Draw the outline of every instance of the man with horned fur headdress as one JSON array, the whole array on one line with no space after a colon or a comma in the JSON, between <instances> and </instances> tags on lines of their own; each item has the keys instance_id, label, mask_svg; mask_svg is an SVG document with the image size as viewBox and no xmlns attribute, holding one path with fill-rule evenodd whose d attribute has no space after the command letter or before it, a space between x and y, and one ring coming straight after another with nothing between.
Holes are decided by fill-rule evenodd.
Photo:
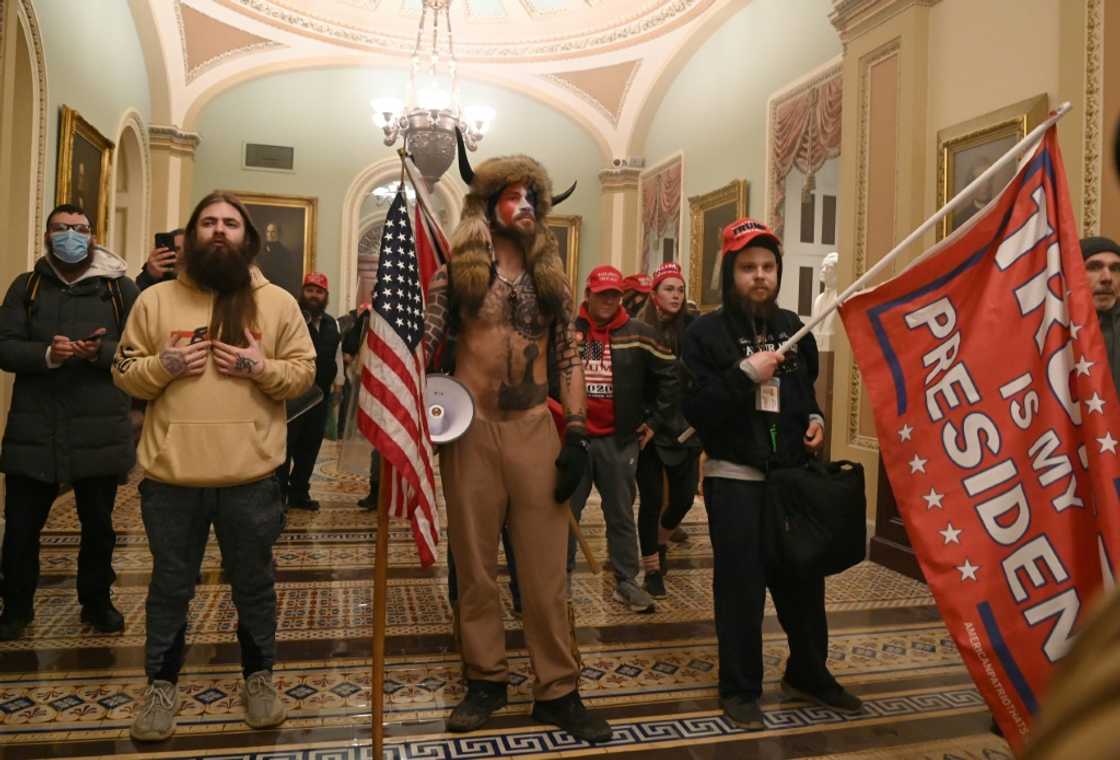
<instances>
[{"instance_id":1,"label":"man with horned fur headdress","mask_svg":"<svg viewBox=\"0 0 1120 760\"><path fill-rule=\"evenodd\" d=\"M585 710L578 692L579 669L569 626L565 573L569 499L588 466L584 377L570 327L572 300L555 239L542 222L552 206L572 192L553 198L551 180L537 160L521 155L490 159L472 171L460 135L459 168L470 188L460 224L452 235L450 264L436 272L430 286L424 349L430 357L448 332L455 337L454 376L466 385L475 400L475 418L465 435L440 450L440 465L447 506L449 541L458 576L458 608L467 693L447 722L449 731L474 731L507 702L508 668L496 571L498 544L503 525L509 525L523 598L524 633L535 675L533 718L557 725L580 739L598 743L612 738L609 723ZM547 406L550 370L557 381L567 424L563 446Z\"/></svg>"}]
</instances>

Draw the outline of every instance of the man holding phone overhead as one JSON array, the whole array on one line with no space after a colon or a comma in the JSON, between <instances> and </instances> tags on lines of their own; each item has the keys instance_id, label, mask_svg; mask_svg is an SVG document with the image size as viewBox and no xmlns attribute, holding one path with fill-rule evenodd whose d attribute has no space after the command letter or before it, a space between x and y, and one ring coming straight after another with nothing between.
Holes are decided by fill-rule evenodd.
<instances>
[{"instance_id":1,"label":"man holding phone overhead","mask_svg":"<svg viewBox=\"0 0 1120 760\"><path fill-rule=\"evenodd\" d=\"M128 418L129 398L113 385L110 369L121 331L138 292L121 259L95 245L93 227L86 213L78 206L62 205L50 212L45 238L46 253L30 272L20 274L10 286L0 309L0 368L16 375L0 456L0 470L6 474L5 531L2 554L4 610L0 618L0 640L17 640L34 617L33 599L39 576L39 534L63 483L73 484L81 530L77 583L82 620L104 634L123 630L124 620L110 600L110 587L115 577L111 564L115 538L111 517L119 479L136 461Z\"/></svg>"},{"instance_id":2,"label":"man holding phone overhead","mask_svg":"<svg viewBox=\"0 0 1120 760\"><path fill-rule=\"evenodd\" d=\"M184 231L181 227L170 232L156 234L153 248L144 267L136 279L136 283L141 291L148 287L159 282L175 279L182 265Z\"/></svg>"}]
</instances>

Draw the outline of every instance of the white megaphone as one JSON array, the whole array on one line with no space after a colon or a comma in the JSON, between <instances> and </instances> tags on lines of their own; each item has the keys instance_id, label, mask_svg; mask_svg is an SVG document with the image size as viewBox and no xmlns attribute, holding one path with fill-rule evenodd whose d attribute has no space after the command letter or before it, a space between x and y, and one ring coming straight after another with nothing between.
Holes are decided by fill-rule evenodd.
<instances>
[{"instance_id":1,"label":"white megaphone","mask_svg":"<svg viewBox=\"0 0 1120 760\"><path fill-rule=\"evenodd\" d=\"M431 374L426 377L424 396L430 439L432 443L442 444L454 441L465 433L472 422L475 410L472 396L464 384L448 375L440 374Z\"/></svg>"}]
</instances>

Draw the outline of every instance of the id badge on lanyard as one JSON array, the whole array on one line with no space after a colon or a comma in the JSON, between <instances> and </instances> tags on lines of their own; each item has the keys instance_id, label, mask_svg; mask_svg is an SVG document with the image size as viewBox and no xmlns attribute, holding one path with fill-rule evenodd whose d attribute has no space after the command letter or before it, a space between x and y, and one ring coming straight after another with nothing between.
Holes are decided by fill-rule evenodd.
<instances>
[{"instance_id":1,"label":"id badge on lanyard","mask_svg":"<svg viewBox=\"0 0 1120 760\"><path fill-rule=\"evenodd\" d=\"M756 391L756 403L755 407L757 411L776 413L780 413L780 378L774 377L767 381L758 385Z\"/></svg>"}]
</instances>

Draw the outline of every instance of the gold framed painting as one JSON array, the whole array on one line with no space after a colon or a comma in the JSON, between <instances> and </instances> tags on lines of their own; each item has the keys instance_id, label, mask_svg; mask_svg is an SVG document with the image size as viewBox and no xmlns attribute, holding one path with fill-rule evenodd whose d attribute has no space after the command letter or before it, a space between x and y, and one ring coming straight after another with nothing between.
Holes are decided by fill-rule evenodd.
<instances>
[{"instance_id":1,"label":"gold framed painting","mask_svg":"<svg viewBox=\"0 0 1120 760\"><path fill-rule=\"evenodd\" d=\"M570 285L574 301L580 301L576 294L580 291L580 252L582 217L577 215L551 215L545 218L545 224L557 239L559 251Z\"/></svg>"},{"instance_id":2,"label":"gold framed painting","mask_svg":"<svg viewBox=\"0 0 1120 760\"><path fill-rule=\"evenodd\" d=\"M688 297L696 303L703 313L718 308L722 300L719 255L723 228L737 219L747 215L749 207L748 184L747 180L733 180L729 184L711 192L689 198L691 229Z\"/></svg>"},{"instance_id":3,"label":"gold framed painting","mask_svg":"<svg viewBox=\"0 0 1120 760\"><path fill-rule=\"evenodd\" d=\"M57 163L55 205L70 203L79 206L85 210L93 225L96 239L104 245L108 240L107 228L109 216L109 189L114 143L102 135L75 110L63 105L60 110L58 159Z\"/></svg>"},{"instance_id":4,"label":"gold framed painting","mask_svg":"<svg viewBox=\"0 0 1120 760\"><path fill-rule=\"evenodd\" d=\"M1043 94L1010 105L979 117L939 131L937 135L937 209L941 207L994 163L1029 132L1046 118L1049 108L1047 95ZM937 237L941 239L957 229L992 200L1015 174L1017 167L1013 162L992 177L978 189L965 206L944 217L938 226Z\"/></svg>"},{"instance_id":5,"label":"gold framed painting","mask_svg":"<svg viewBox=\"0 0 1120 760\"><path fill-rule=\"evenodd\" d=\"M317 215L317 197L292 196L229 191L241 199L247 208L254 224L261 236L262 247L256 262L267 279L289 291L298 299L301 293L304 274L315 271L315 250Z\"/></svg>"}]
</instances>

